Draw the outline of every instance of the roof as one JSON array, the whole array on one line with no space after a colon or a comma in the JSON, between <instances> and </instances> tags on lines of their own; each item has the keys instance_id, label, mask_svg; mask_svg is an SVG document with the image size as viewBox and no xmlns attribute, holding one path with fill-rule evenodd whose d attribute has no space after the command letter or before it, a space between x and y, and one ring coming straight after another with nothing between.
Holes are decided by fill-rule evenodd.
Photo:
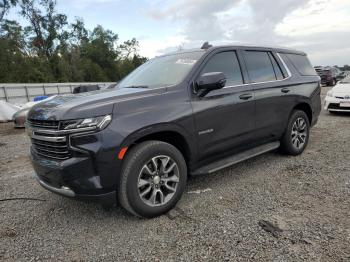
<instances>
[{"instance_id":1,"label":"roof","mask_svg":"<svg viewBox=\"0 0 350 262\"><path fill-rule=\"evenodd\" d=\"M163 56L175 54L187 53L194 52L201 52L199 51L205 52L212 51L218 49L232 48L243 49L265 50L273 50L277 52L284 53L288 53L305 55L307 54L303 52L298 50L286 47L274 46L261 45L247 44L237 44L233 45L221 45L213 46L207 49L196 48L192 49L184 49L165 54Z\"/></svg>"}]
</instances>

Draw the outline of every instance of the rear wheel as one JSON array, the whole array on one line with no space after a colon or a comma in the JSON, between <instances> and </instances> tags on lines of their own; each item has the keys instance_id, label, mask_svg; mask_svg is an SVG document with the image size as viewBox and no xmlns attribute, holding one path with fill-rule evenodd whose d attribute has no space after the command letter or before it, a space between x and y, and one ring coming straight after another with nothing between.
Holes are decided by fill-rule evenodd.
<instances>
[{"instance_id":1,"label":"rear wheel","mask_svg":"<svg viewBox=\"0 0 350 262\"><path fill-rule=\"evenodd\" d=\"M334 78L326 85L331 86L335 86L336 84L336 80Z\"/></svg>"},{"instance_id":2,"label":"rear wheel","mask_svg":"<svg viewBox=\"0 0 350 262\"><path fill-rule=\"evenodd\" d=\"M302 153L306 147L308 143L309 137L309 131L310 127L309 120L305 112L300 110L294 110L289 120L287 128L281 140L281 152L291 155L298 155Z\"/></svg>"},{"instance_id":3,"label":"rear wheel","mask_svg":"<svg viewBox=\"0 0 350 262\"><path fill-rule=\"evenodd\" d=\"M167 212L174 207L180 198L185 188L187 176L187 169L185 161L179 150L170 144L159 141L147 141L133 147L128 153L124 161L119 185L118 196L120 204L128 211L135 215L148 218L158 216Z\"/></svg>"}]
</instances>

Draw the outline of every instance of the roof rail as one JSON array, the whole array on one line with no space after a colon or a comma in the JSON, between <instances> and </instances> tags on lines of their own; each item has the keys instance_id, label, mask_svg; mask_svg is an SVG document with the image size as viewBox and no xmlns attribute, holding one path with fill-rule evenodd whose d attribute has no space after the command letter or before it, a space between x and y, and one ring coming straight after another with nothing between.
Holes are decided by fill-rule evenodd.
<instances>
[{"instance_id":1,"label":"roof rail","mask_svg":"<svg viewBox=\"0 0 350 262\"><path fill-rule=\"evenodd\" d=\"M210 42L206 42L202 45L201 49L208 49L212 47L214 47L208 43Z\"/></svg>"}]
</instances>

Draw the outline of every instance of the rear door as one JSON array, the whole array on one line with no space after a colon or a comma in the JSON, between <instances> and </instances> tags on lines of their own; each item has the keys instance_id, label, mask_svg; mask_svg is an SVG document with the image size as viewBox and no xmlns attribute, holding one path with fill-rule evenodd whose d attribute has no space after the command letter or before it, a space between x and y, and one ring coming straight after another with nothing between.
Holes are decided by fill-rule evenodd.
<instances>
[{"instance_id":1,"label":"rear door","mask_svg":"<svg viewBox=\"0 0 350 262\"><path fill-rule=\"evenodd\" d=\"M289 117L290 107L293 103L292 96L289 95L290 90L288 87L288 79L290 76L286 69L280 65L281 61L277 54L270 51L250 50L245 50L243 53L247 70L254 92L256 104L256 139L262 142L266 140L272 140L281 135L281 134L285 128L285 124Z\"/></svg>"},{"instance_id":2,"label":"rear door","mask_svg":"<svg viewBox=\"0 0 350 262\"><path fill-rule=\"evenodd\" d=\"M218 52L211 55L204 61L196 77L197 80L201 74L212 72L220 72L224 73L227 79L226 85L223 89L212 91L204 97L199 97L195 94L192 94L192 104L197 134L198 145L201 158L212 157L225 152L228 149L244 144L251 139L254 131L254 124L255 120L254 113L254 102L253 91L250 85L246 85L242 73L242 68L235 50Z\"/></svg>"}]
</instances>

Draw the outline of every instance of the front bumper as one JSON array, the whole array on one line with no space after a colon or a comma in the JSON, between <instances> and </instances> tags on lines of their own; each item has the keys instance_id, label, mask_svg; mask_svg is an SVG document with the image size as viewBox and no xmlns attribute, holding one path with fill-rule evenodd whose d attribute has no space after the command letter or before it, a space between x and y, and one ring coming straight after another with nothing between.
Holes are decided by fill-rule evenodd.
<instances>
[{"instance_id":1,"label":"front bumper","mask_svg":"<svg viewBox=\"0 0 350 262\"><path fill-rule=\"evenodd\" d=\"M346 100L334 97L330 97L328 95L325 99L324 104L324 109L329 111L340 112L350 112L350 107L343 107L342 108L341 103L346 102L350 103L350 100Z\"/></svg>"},{"instance_id":2,"label":"front bumper","mask_svg":"<svg viewBox=\"0 0 350 262\"><path fill-rule=\"evenodd\" d=\"M47 190L62 196L72 198L79 200L93 201L99 203L103 206L108 208L113 206L116 205L116 200L117 198L116 191L109 192L109 193L93 195L89 195L83 194L84 195L75 194L75 192L68 187L62 186L59 188L57 188L40 179L39 176L35 176L38 182L41 186Z\"/></svg>"},{"instance_id":3,"label":"front bumper","mask_svg":"<svg viewBox=\"0 0 350 262\"><path fill-rule=\"evenodd\" d=\"M62 186L59 188L54 187L42 180L38 177L36 177L37 180L41 186L50 191L63 196L70 197L75 197L75 193L70 188L63 186Z\"/></svg>"},{"instance_id":4,"label":"front bumper","mask_svg":"<svg viewBox=\"0 0 350 262\"><path fill-rule=\"evenodd\" d=\"M62 196L75 199L98 202L104 206L109 207L116 204L116 187L114 183L112 183L108 186L103 186L104 181L108 178L110 174L105 174L105 176L95 173L95 170L91 164L89 159L71 159L59 162L43 158L31 150L31 156L32 164L36 174L36 179L41 186L47 190Z\"/></svg>"},{"instance_id":5,"label":"front bumper","mask_svg":"<svg viewBox=\"0 0 350 262\"><path fill-rule=\"evenodd\" d=\"M96 133L78 134L63 136L49 137L51 142L40 140L37 139L47 139L48 137L39 137L37 134L43 131L36 131L31 135L32 145L30 151L31 161L36 174L36 178L41 186L52 192L66 197L84 200L88 200L101 202L105 206L113 206L116 202L116 194L117 184L121 162L117 157L119 148L117 142L111 138L114 134L107 129ZM44 154L49 148L51 153L59 146L70 152L64 158L58 159L55 154ZM57 138L63 140L58 142L52 143Z\"/></svg>"}]
</instances>

